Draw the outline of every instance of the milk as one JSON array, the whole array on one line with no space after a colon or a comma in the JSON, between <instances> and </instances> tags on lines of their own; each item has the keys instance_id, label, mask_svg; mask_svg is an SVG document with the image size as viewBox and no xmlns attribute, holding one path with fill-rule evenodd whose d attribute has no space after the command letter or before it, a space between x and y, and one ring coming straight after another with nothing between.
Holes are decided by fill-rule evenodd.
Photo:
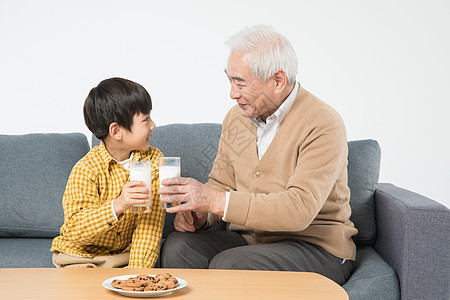
<instances>
[{"instance_id":1,"label":"milk","mask_svg":"<svg viewBox=\"0 0 450 300\"><path fill-rule=\"evenodd\" d=\"M176 177L180 177L180 167L178 166L160 166L159 170L159 174L160 182L165 179Z\"/></svg>"},{"instance_id":2,"label":"milk","mask_svg":"<svg viewBox=\"0 0 450 300\"><path fill-rule=\"evenodd\" d=\"M151 162L146 162L143 161L139 162L132 162L130 169L130 181L135 180L139 181L143 181L151 193L152 184L151 177ZM133 212L148 212L151 210L152 200L153 199L149 198L146 204L139 204L133 205ZM145 207L145 209L135 209L135 207Z\"/></svg>"},{"instance_id":3,"label":"milk","mask_svg":"<svg viewBox=\"0 0 450 300\"><path fill-rule=\"evenodd\" d=\"M161 166L160 164L159 171L160 187L161 187L165 186L161 184L161 180L162 181L166 179L176 177L180 177L180 166ZM162 203L161 201L161 207L164 209L174 206L181 204L177 202L173 203Z\"/></svg>"}]
</instances>

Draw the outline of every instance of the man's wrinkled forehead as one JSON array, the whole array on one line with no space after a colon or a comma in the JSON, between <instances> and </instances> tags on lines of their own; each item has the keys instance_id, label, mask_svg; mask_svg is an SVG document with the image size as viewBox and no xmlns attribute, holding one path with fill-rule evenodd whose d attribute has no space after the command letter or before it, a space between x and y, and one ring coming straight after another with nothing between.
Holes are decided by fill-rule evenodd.
<instances>
[{"instance_id":1,"label":"man's wrinkled forehead","mask_svg":"<svg viewBox=\"0 0 450 300\"><path fill-rule=\"evenodd\" d=\"M245 79L239 76L233 76L229 74L228 75L227 68L225 68L224 71L228 78L235 81L243 82L247 81Z\"/></svg>"},{"instance_id":2,"label":"man's wrinkled forehead","mask_svg":"<svg viewBox=\"0 0 450 300\"><path fill-rule=\"evenodd\" d=\"M228 58L227 67L223 70L229 79L234 81L243 82L249 81L252 77L249 64L249 54L247 54L236 52L231 52Z\"/></svg>"}]
</instances>

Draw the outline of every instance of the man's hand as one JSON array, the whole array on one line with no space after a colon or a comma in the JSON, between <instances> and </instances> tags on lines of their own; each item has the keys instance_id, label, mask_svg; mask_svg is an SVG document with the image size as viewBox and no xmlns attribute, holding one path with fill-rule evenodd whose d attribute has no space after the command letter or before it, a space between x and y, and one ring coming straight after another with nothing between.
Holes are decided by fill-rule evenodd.
<instances>
[{"instance_id":1,"label":"man's hand","mask_svg":"<svg viewBox=\"0 0 450 300\"><path fill-rule=\"evenodd\" d=\"M208 213L196 212L192 212L186 211L188 212L180 212L176 214L174 221L174 226L175 230L182 232L187 232L185 231L193 232L197 229L201 228L205 223L207 219L208 215Z\"/></svg>"},{"instance_id":2,"label":"man's hand","mask_svg":"<svg viewBox=\"0 0 450 300\"><path fill-rule=\"evenodd\" d=\"M226 200L225 192L218 192L191 178L176 177L172 178L166 179L161 182L162 186L159 190L160 197L160 201L165 203L174 202L180 202L183 204L165 210L169 213L185 212L189 211L202 212L209 212L223 216Z\"/></svg>"},{"instance_id":3,"label":"man's hand","mask_svg":"<svg viewBox=\"0 0 450 300\"><path fill-rule=\"evenodd\" d=\"M128 182L123 186L123 190L118 198L114 200L114 205L113 203L114 210L117 216L120 216L125 210L129 209L132 205L141 204L146 204L151 197L150 190L146 187L144 182L138 181L133 180L133 181Z\"/></svg>"}]
</instances>

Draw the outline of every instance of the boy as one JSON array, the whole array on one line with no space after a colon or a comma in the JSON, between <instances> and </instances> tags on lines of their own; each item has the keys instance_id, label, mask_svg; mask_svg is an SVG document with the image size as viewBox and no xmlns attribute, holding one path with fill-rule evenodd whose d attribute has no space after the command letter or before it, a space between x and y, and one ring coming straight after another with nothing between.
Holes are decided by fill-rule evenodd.
<instances>
[{"instance_id":1,"label":"boy","mask_svg":"<svg viewBox=\"0 0 450 300\"><path fill-rule=\"evenodd\" d=\"M86 125L93 134L102 141L100 145L93 148L74 167L68 180L63 199L63 204L65 220L58 237L53 240L51 251L53 251L53 262L56 267L117 267L146 268L153 267L159 254L159 247L165 220L165 213L159 205L158 182L158 158L164 156L159 150L148 145L155 125L150 116L152 105L150 95L140 84L121 78L111 78L103 81L96 87L91 90L85 102L83 111ZM141 181L129 181L129 161L152 161L152 187L150 192ZM132 213L130 207L135 204L144 204L152 196L152 209L150 213Z\"/></svg>"}]
</instances>

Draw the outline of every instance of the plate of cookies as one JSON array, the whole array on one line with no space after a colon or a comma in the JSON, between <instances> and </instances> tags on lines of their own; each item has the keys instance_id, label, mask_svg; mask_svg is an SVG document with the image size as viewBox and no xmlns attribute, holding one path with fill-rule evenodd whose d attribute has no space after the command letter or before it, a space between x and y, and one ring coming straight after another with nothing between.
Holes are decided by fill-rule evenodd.
<instances>
[{"instance_id":1,"label":"plate of cookies","mask_svg":"<svg viewBox=\"0 0 450 300\"><path fill-rule=\"evenodd\" d=\"M134 275L123 275L110 278L104 281L102 285L107 289L118 293L125 296L134 297L139 297L143 298L164 296L170 294L174 291L181 289L187 286L187 282L180 278L175 277L169 273L160 273L162 274L150 275L146 274Z\"/></svg>"}]
</instances>

